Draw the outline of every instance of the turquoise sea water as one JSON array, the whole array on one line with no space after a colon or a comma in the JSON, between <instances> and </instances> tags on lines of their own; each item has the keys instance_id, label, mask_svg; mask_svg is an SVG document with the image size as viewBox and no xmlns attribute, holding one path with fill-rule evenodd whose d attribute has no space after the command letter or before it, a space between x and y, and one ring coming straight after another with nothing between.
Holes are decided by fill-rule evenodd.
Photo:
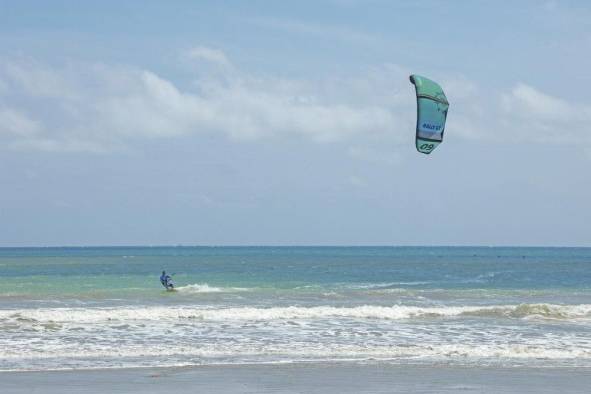
<instances>
[{"instance_id":1,"label":"turquoise sea water","mask_svg":"<svg viewBox=\"0 0 591 394\"><path fill-rule=\"evenodd\" d=\"M109 247L101 248L0 248L0 370L161 366L224 363L294 362L323 360L359 362L591 366L591 248L383 247ZM173 274L177 292L165 292L158 280L162 268Z\"/></svg>"}]
</instances>

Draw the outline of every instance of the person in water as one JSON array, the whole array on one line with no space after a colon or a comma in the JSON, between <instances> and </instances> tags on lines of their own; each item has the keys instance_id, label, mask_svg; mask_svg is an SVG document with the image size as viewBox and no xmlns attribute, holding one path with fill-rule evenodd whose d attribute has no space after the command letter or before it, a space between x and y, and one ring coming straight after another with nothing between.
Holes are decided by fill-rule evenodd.
<instances>
[{"instance_id":1,"label":"person in water","mask_svg":"<svg viewBox=\"0 0 591 394\"><path fill-rule=\"evenodd\" d=\"M167 275L165 271L162 271L162 275L160 277L161 284L168 290L174 288L174 284L171 281L171 276Z\"/></svg>"}]
</instances>

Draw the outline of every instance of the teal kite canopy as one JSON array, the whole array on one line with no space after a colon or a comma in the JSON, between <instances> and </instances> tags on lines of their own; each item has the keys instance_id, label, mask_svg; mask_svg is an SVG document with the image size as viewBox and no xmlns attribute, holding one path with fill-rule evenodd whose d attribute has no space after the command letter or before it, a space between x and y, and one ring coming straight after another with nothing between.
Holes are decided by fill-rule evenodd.
<instances>
[{"instance_id":1,"label":"teal kite canopy","mask_svg":"<svg viewBox=\"0 0 591 394\"><path fill-rule=\"evenodd\" d=\"M420 153L429 154L442 142L449 105L449 103L440 85L430 79L417 75L411 75L410 80L415 86L417 101L416 147Z\"/></svg>"}]
</instances>

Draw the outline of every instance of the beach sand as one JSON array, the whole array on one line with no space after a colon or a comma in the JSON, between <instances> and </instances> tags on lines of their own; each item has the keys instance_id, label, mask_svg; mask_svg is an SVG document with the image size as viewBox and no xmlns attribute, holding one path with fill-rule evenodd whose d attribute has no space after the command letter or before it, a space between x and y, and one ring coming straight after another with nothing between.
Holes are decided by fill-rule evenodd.
<instances>
[{"instance_id":1,"label":"beach sand","mask_svg":"<svg viewBox=\"0 0 591 394\"><path fill-rule=\"evenodd\" d=\"M253 365L230 365L172 368L149 368L37 372L0 372L0 392L4 394L21 393L172 393L382 393L578 393L588 393L591 388L591 368L518 368L427 366L402 366L378 364L316 364Z\"/></svg>"}]
</instances>

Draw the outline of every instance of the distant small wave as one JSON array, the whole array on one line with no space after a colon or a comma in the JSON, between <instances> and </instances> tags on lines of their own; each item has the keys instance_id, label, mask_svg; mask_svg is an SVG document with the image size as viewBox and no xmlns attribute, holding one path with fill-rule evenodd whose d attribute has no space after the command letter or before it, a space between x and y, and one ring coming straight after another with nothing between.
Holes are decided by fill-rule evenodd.
<instances>
[{"instance_id":1,"label":"distant small wave","mask_svg":"<svg viewBox=\"0 0 591 394\"><path fill-rule=\"evenodd\" d=\"M357 290L373 291L390 290L394 289L395 290L401 289L406 290L400 287L403 286L419 286L428 285L436 282L428 281L401 281L399 282L376 283L368 284L355 284L344 286L350 289Z\"/></svg>"},{"instance_id":2,"label":"distant small wave","mask_svg":"<svg viewBox=\"0 0 591 394\"><path fill-rule=\"evenodd\" d=\"M194 293L223 293L236 292L246 291L250 290L246 288L232 287L227 288L223 287L219 287L211 286L206 283L201 284L197 283L196 284L192 284L184 286L176 287L176 290L180 292L189 294Z\"/></svg>"},{"instance_id":3,"label":"distant small wave","mask_svg":"<svg viewBox=\"0 0 591 394\"><path fill-rule=\"evenodd\" d=\"M492 271L490 272L486 272L472 278L461 279L457 279L457 282L467 284L483 284L488 283L495 282L503 278L511 278L511 271Z\"/></svg>"}]
</instances>

